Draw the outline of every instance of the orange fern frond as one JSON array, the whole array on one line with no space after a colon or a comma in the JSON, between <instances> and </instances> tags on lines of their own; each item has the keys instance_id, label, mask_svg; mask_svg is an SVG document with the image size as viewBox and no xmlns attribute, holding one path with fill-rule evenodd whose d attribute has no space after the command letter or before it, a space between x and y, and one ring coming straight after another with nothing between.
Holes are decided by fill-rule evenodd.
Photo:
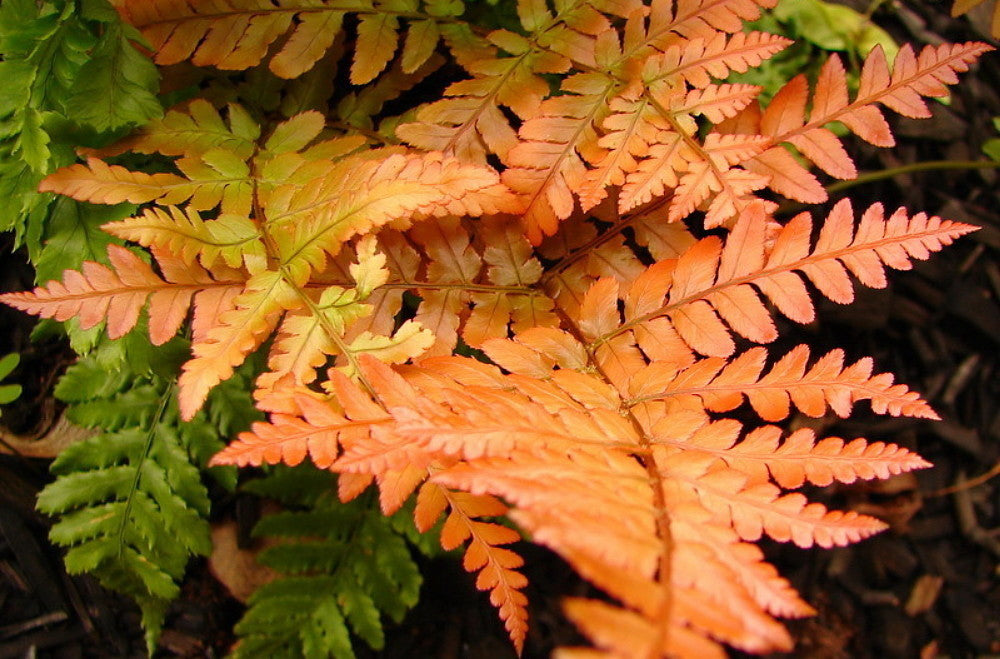
<instances>
[{"instance_id":1,"label":"orange fern frond","mask_svg":"<svg viewBox=\"0 0 1000 659\"><path fill-rule=\"evenodd\" d=\"M110 338L118 338L133 329L144 306L149 302L149 329L151 341L156 345L163 344L175 335L186 317L189 307L193 304L198 315L200 309L217 308L243 287L243 280L214 279L199 268L164 269L165 279L156 274L148 264L126 248L113 244L108 246L108 257L111 267L95 262L85 261L80 272L69 270L63 272L63 282L54 281L31 292L4 294L0 301L33 314L58 320L77 317L83 330L92 327L105 320ZM162 253L160 260L161 268L170 255Z\"/></svg>"},{"instance_id":2,"label":"orange fern frond","mask_svg":"<svg viewBox=\"0 0 1000 659\"><path fill-rule=\"evenodd\" d=\"M807 120L806 113L809 89L804 76L796 76L780 90L762 114L753 113L730 125L737 132L751 131L770 137L773 143L787 142L826 172L838 178L855 178L856 168L837 137L825 125L838 120L860 137L877 146L893 146L895 142L888 124L876 104L881 104L905 116L919 118L931 116L923 97L939 97L947 95L946 85L957 81L957 73L968 70L970 63L993 48L982 42L925 47L917 56L909 45L902 46L890 70L882 49L877 45L865 60L858 91L853 101L849 99L846 72L839 58L835 54L825 63L817 79ZM768 186L786 197L809 203L825 201L827 195L816 179L781 146L774 146L747 164L747 169L772 178ZM719 129L726 131L731 130L724 124Z\"/></svg>"},{"instance_id":3,"label":"orange fern frond","mask_svg":"<svg viewBox=\"0 0 1000 659\"><path fill-rule=\"evenodd\" d=\"M354 3L281 1L278 5L258 0L225 0L210 8L186 1L168 5L128 0L119 4L119 10L128 22L140 29L153 48L156 62L163 65L176 63L188 59L198 66L215 66L222 69L241 70L257 65L265 58L271 45L285 35L289 35L268 63L270 70L282 78L296 78L310 69L332 46L348 13L358 15L356 54L351 71L351 83L366 84L380 74L397 49L400 14L413 14L411 3L394 0ZM408 70L415 70L429 57L437 43L439 33L435 21L446 16L429 14L414 23L403 44Z\"/></svg>"},{"instance_id":4,"label":"orange fern frond","mask_svg":"<svg viewBox=\"0 0 1000 659\"><path fill-rule=\"evenodd\" d=\"M842 304L854 300L850 272L865 286L880 288L886 285L885 268L910 269L912 259L922 259L976 227L919 214L908 218L902 208L886 219L879 203L867 208L856 228L850 202L845 200L837 204L825 222L815 247L810 247L811 220L806 213L795 217L781 229L769 247L765 242L765 217L761 208L744 212L726 243L712 237L699 241L680 257L669 273L670 283L666 304L592 338L602 343L642 323L667 315L677 332L696 352L727 358L735 349L729 330L759 343L770 342L776 335L770 315L758 296L759 289L784 315L800 323L813 320L813 305L801 276L805 276L825 297Z\"/></svg>"},{"instance_id":5,"label":"orange fern frond","mask_svg":"<svg viewBox=\"0 0 1000 659\"><path fill-rule=\"evenodd\" d=\"M314 396L303 393L293 394L295 414L274 413L268 422L255 422L250 431L240 433L239 437L212 458L211 465L258 466L283 463L292 466L299 464L308 456L317 467L328 468L338 456L341 440L349 442L368 435L370 426L390 420L380 409L374 406L367 410L354 409L340 414L329 405L316 400Z\"/></svg>"},{"instance_id":6,"label":"orange fern frond","mask_svg":"<svg viewBox=\"0 0 1000 659\"><path fill-rule=\"evenodd\" d=\"M445 91L445 98L423 106L417 113L415 122L405 123L397 127L397 135L409 144L426 150L443 152L469 162L485 164L487 154L494 153L506 160L509 152L517 143L517 134L501 110L501 106L508 107L523 120L535 115L542 100L548 94L548 84L534 72L565 70L562 58L542 53L531 53L524 38L509 32L499 31L492 35L493 42L512 53L512 57L478 60L472 68L477 77L453 83Z\"/></svg>"},{"instance_id":7,"label":"orange fern frond","mask_svg":"<svg viewBox=\"0 0 1000 659\"><path fill-rule=\"evenodd\" d=\"M480 521L476 518L501 516L507 513L507 506L491 496L449 491L433 483L427 483L423 488L438 490L450 509L441 532L441 546L447 550L453 549L468 541L462 566L469 572L479 572L476 581L477 589L490 591L490 601L497 609L518 654L522 650L528 627L527 597L520 591L527 585L527 579L516 569L523 565L523 560L518 554L501 546L519 541L521 536L514 530L495 523Z\"/></svg>"},{"instance_id":8,"label":"orange fern frond","mask_svg":"<svg viewBox=\"0 0 1000 659\"><path fill-rule=\"evenodd\" d=\"M756 541L765 534L780 542L791 542L806 549L815 545L827 548L846 545L868 537L885 529L887 525L879 520L853 512L829 511L820 503L809 503L805 496L799 493L783 494L777 486L766 482L754 482L738 471L716 464L708 469L683 465L664 457L659 463L670 488L670 495L681 500L685 498L699 501L704 507L730 524L743 540Z\"/></svg>"},{"instance_id":9,"label":"orange fern frond","mask_svg":"<svg viewBox=\"0 0 1000 659\"><path fill-rule=\"evenodd\" d=\"M544 100L536 116L524 122L519 131L520 142L509 153L507 159L508 168L503 173L503 182L525 199L522 220L528 239L537 245L543 237L554 234L558 224L573 212L575 203L574 190L584 185L587 169L583 157L595 162L602 152L595 127L607 115L613 84L602 76L581 73L563 80L562 89L565 94Z\"/></svg>"},{"instance_id":10,"label":"orange fern frond","mask_svg":"<svg viewBox=\"0 0 1000 659\"><path fill-rule=\"evenodd\" d=\"M791 41L781 36L760 32L737 32L728 36L722 32L714 32L710 38L679 39L672 43L661 53L654 54L644 60L642 77L647 87L652 87L660 80L672 81L678 78L697 88L707 87L713 79L724 80L731 72L741 73L755 67L790 45Z\"/></svg>"},{"instance_id":11,"label":"orange fern frond","mask_svg":"<svg viewBox=\"0 0 1000 659\"><path fill-rule=\"evenodd\" d=\"M149 174L131 171L116 165L110 166L95 158L89 158L86 165L78 164L59 170L42 181L40 191L57 192L81 201L105 204L114 204L122 202L143 203L154 201L166 205L172 205L189 201L192 210L210 210L221 203L225 212L236 214L248 214L250 209L250 187L249 170L244 162L224 150L214 150L204 155L203 159L181 158L176 164L186 177L165 173Z\"/></svg>"},{"instance_id":12,"label":"orange fern frond","mask_svg":"<svg viewBox=\"0 0 1000 659\"><path fill-rule=\"evenodd\" d=\"M765 426L755 429L737 443L741 430L740 424L731 420L720 420L699 429L688 438L670 443L681 452L702 450L725 461L728 466L747 475L754 482L765 482L769 476L784 489L798 488L806 482L822 486L829 485L834 482L851 483L859 479L869 480L877 478L884 479L897 474L932 466L916 454L896 445L879 442L869 443L860 437L846 443L840 438L828 437L817 442L813 431L809 429L796 430L781 442L782 430L775 426Z\"/></svg>"},{"instance_id":13,"label":"orange fern frond","mask_svg":"<svg viewBox=\"0 0 1000 659\"><path fill-rule=\"evenodd\" d=\"M684 407L692 403L714 412L727 412L739 406L745 397L758 415L766 421L780 421L788 416L791 404L807 416L820 417L829 409L845 419L857 401L870 400L874 412L934 419L939 418L924 400L901 384L894 384L892 375L885 373L872 376L873 362L867 357L845 368L843 350L832 350L809 367L809 348L803 345L787 353L762 376L768 353L763 347L753 348L730 360L712 357L680 370L675 363L653 363L637 375L633 383L634 402L663 399Z\"/></svg>"}]
</instances>

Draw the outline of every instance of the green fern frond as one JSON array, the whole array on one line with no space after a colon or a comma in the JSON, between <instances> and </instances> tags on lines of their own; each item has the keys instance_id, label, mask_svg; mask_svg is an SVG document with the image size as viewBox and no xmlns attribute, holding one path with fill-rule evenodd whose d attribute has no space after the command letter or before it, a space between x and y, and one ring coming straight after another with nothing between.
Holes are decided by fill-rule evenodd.
<instances>
[{"instance_id":1,"label":"green fern frond","mask_svg":"<svg viewBox=\"0 0 1000 659\"><path fill-rule=\"evenodd\" d=\"M131 42L142 39L135 29L124 23L106 0L96 0L80 3L64 0L39 3L32 0L5 0L0 7L0 80L4 80L0 98L0 197L6 201L0 208L0 230L14 230L16 242L27 244L33 261L37 261L43 227L52 197L37 194L37 185L44 175L75 160L73 147L82 143L97 147L119 136L122 129L143 123L163 112L156 95L159 75L153 63L134 48Z\"/></svg>"},{"instance_id":2,"label":"green fern frond","mask_svg":"<svg viewBox=\"0 0 1000 659\"><path fill-rule=\"evenodd\" d=\"M261 552L258 561L288 575L260 588L250 599L250 607L235 629L241 638L235 657L353 657L351 631L376 650L383 647L385 640L382 625L382 614L398 622L417 601L422 579L403 534L396 530L393 518L384 518L373 499L365 497L343 505L334 496L334 481L329 474L310 467L277 470L271 477L250 483L249 489L260 494L275 493L288 505L307 505L309 509L284 511L262 518L253 534L288 539Z\"/></svg>"},{"instance_id":3,"label":"green fern frond","mask_svg":"<svg viewBox=\"0 0 1000 659\"><path fill-rule=\"evenodd\" d=\"M53 543L68 548L65 560L69 573L92 572L105 586L134 598L141 609L148 647L154 648L168 605L179 593L179 584L191 556L210 554L209 497L199 471L223 444L220 426L229 431L250 425L252 404L246 391L249 367L219 388L206 413L185 424L179 423L171 374L171 352L187 351L187 343L179 339L146 353L130 348L127 341L105 345L70 368L57 386L56 396L69 404L67 416L76 423L101 429L102 433L66 448L51 465L57 479L39 494L38 510L58 518L49 535ZM231 487L235 484L235 469L213 469L222 484Z\"/></svg>"},{"instance_id":4,"label":"green fern frond","mask_svg":"<svg viewBox=\"0 0 1000 659\"><path fill-rule=\"evenodd\" d=\"M69 573L91 572L106 586L135 598L142 611L148 647L154 648L168 603L179 593L178 583L191 555L206 555L211 549L207 516L209 505L207 491L200 481L198 468L191 463L181 435L166 419L173 387L161 387L158 410L150 415L147 428L133 427L95 436L65 449L51 466L58 478L38 495L38 509L45 513L59 516L49 535L54 543L69 548L65 560Z\"/></svg>"}]
</instances>

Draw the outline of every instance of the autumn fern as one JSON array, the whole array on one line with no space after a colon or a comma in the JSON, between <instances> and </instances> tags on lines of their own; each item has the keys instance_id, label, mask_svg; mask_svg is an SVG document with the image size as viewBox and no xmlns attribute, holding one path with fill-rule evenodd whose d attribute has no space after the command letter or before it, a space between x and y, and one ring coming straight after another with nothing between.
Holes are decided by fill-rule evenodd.
<instances>
[{"instance_id":1,"label":"autumn fern","mask_svg":"<svg viewBox=\"0 0 1000 659\"><path fill-rule=\"evenodd\" d=\"M252 387L257 408L268 414L214 456L212 465L255 466L304 463L334 472L340 502L372 496L387 516L409 510L420 532L440 526L440 546L463 551L463 564L494 605L518 652L528 636L522 559L510 546L522 536L551 548L610 598L567 600L564 611L597 650L617 657L724 656L726 645L756 653L792 649L793 641L777 619L813 613L753 543L765 536L802 547L846 545L885 529L879 519L810 502L798 488L882 477L930 466L906 448L854 437L824 437L774 426L792 414L848 416L859 402L878 414L937 419L928 402L863 357L767 348L779 335L779 315L798 323L813 322L817 300L851 303L856 285L884 288L888 269L906 270L975 227L875 203L860 210L844 199L825 211L780 217L775 195L809 204L827 201L822 177L853 179L858 170L834 124L877 147L895 144L885 110L917 119L990 47L978 42L901 49L891 64L877 47L863 61L855 90L839 57L828 58L814 81L797 75L764 104L758 87L726 79L760 66L791 42L742 27L774 3L767 0L522 0L510 4L516 23L495 29L468 23L473 6L436 0L117 2L120 15L144 35L156 62L249 71L244 82L208 80L205 98L191 98L124 138L44 177L39 188L84 204L140 204L138 212L104 222L106 252L30 292L3 295L2 301L31 313L130 338L143 325L156 346L191 334L177 383L179 417L189 422L250 355L263 354L267 364ZM378 647L381 612L395 618L413 599L399 538L361 505L324 500L321 507L281 513L260 529L316 539L268 552L263 560L300 575L263 587L240 627L246 650L349 654L348 629ZM359 556L350 529L384 539L386 555ZM375 595L369 561L387 560L401 570ZM318 85L322 77L355 84L350 90ZM176 84L192 71L168 68ZM445 76L443 98L427 98ZM565 656L591 656L588 649L565 649Z\"/></svg>"}]
</instances>

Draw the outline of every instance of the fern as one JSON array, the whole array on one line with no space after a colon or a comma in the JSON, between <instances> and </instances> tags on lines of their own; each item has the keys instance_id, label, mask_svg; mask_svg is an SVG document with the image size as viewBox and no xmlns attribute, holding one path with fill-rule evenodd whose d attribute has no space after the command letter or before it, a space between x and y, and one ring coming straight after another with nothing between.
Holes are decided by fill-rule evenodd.
<instances>
[{"instance_id":1,"label":"fern","mask_svg":"<svg viewBox=\"0 0 1000 659\"><path fill-rule=\"evenodd\" d=\"M147 385L127 390L108 399L87 402L117 412L108 425L115 428L68 447L52 465L57 479L40 493L38 503L40 511L61 517L49 534L53 542L69 548L65 561L70 573L91 572L105 585L133 597L141 607L148 646L153 649L169 603L177 594L190 555L207 555L211 549L207 519L209 501L197 468L189 456L196 433L182 433L170 423L173 389L161 380L150 380ZM120 419L123 408L140 418ZM85 420L94 412L92 408L79 415Z\"/></svg>"},{"instance_id":2,"label":"fern","mask_svg":"<svg viewBox=\"0 0 1000 659\"><path fill-rule=\"evenodd\" d=\"M154 66L134 49L131 42L140 38L134 27L123 23L105 0L77 4L66 0L42 3L14 0L0 8L0 73L6 89L0 101L0 190L9 201L0 212L0 230L14 230L18 241L24 241L37 259L50 197L35 194L39 180L52 171L73 161L73 149L81 138L98 144L121 134L121 129L143 123L163 112L155 93L159 76Z\"/></svg>"},{"instance_id":3,"label":"fern","mask_svg":"<svg viewBox=\"0 0 1000 659\"><path fill-rule=\"evenodd\" d=\"M863 358L848 364L842 350L812 358L805 345L780 355L763 345L776 341L775 313L799 323L813 322L816 300L853 301L855 286L887 286L886 269L906 270L975 227L876 203L856 213L849 200L814 218L809 212L781 221L772 194L808 203L826 201L820 176L854 178L857 168L831 123L879 147L895 143L883 108L910 117L928 116L925 98L945 95L957 76L991 48L980 43L901 48L891 64L877 47L863 61L856 93L836 55L823 62L815 81L796 75L763 103L760 88L726 78L748 72L790 44L764 32L743 32L772 3L766 0L520 0L503 28L474 27L460 1L130 2L115 5L151 46L161 66L189 60L195 65L248 71L244 82L205 84L209 94L173 108L117 144L85 152L86 163L68 164L44 177L39 186L74 202L112 205L105 213L62 205L59 222L88 236L103 221L99 253L34 291L6 294L0 300L47 318L106 328L127 345L146 326L151 342L172 356L178 334L190 327L191 351L177 357L179 418L205 428L200 410L215 392L239 388L239 366L259 351L267 360L253 387L255 406L268 414L213 457L212 465L263 466L307 460L337 474L337 495L343 503L376 486L381 512L411 515L419 531L443 519L440 544L464 549L463 565L490 596L518 652L528 631L518 532L492 519L505 515L534 542L550 547L611 597L605 601L569 599L565 611L597 649L619 656L722 656L723 644L756 653L790 649L792 639L775 618L807 615L813 611L752 545L762 537L823 548L853 543L884 529L878 519L830 509L794 490L882 477L929 466L920 456L891 443L820 437L771 426L796 410L808 416L847 415L863 400L876 414L937 418L927 402ZM349 654L351 631L377 648L381 644L381 616L398 617L416 596L401 535L362 503L339 504L324 495L291 502L306 510L293 510L262 521L259 532L313 539L269 549L263 560L293 574L260 590L240 628L242 654ZM162 433L174 410L161 381L110 378L100 386L118 401L133 400L133 414L110 409L103 401L78 400L72 413L82 422L101 422L134 443L153 437L138 457L104 448L109 470L71 453L63 479L99 480L158 461L185 433ZM42 499L50 511L70 512L139 499L112 487L74 500L67 491ZM157 607L183 569L181 557L204 549L194 541L179 549L157 587ZM428 100L417 85L439 69L451 76L443 98ZM339 64L353 84L368 87L342 92L329 86ZM129 152L153 156L157 169L138 168ZM153 597L141 575L128 587L140 597ZM364 555L359 533L385 549ZM263 105L234 102L268 90Z\"/></svg>"},{"instance_id":4,"label":"fern","mask_svg":"<svg viewBox=\"0 0 1000 659\"><path fill-rule=\"evenodd\" d=\"M178 424L174 386L177 354L186 348L179 339L157 352L132 339L105 346L71 367L59 383L55 394L68 405L67 416L77 424L101 432L64 450L51 466L56 479L39 494L39 510L60 517L49 532L52 542L68 548L65 561L70 573L90 572L105 585L134 598L141 608L148 648L154 648L168 605L179 593L179 585L191 555L207 555L211 550L208 518L210 503L200 472L209 457L223 445L217 426L201 415L190 424ZM240 401L240 377L219 391L227 399L229 415L250 415L249 401ZM217 474L220 482L233 484L233 475Z\"/></svg>"},{"instance_id":5,"label":"fern","mask_svg":"<svg viewBox=\"0 0 1000 659\"><path fill-rule=\"evenodd\" d=\"M249 491L278 497L286 506L301 507L265 516L254 529L254 536L279 538L283 541L262 551L258 561L287 575L257 589L250 600L248 610L235 628L241 639L234 657L272 656L277 657L353 657L351 631L376 650L384 646L381 614L398 622L417 601L421 579L404 537L397 532L394 522L362 500L342 505L331 495L331 476L305 466L246 484Z\"/></svg>"}]
</instances>

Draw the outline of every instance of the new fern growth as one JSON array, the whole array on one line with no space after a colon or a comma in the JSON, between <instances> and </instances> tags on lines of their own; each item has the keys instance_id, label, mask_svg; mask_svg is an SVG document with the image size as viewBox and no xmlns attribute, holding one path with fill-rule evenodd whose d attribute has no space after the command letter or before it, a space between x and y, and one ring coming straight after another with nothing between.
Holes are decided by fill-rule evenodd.
<instances>
[{"instance_id":1,"label":"new fern growth","mask_svg":"<svg viewBox=\"0 0 1000 659\"><path fill-rule=\"evenodd\" d=\"M115 579L153 612L173 593L187 555L206 551L200 535L161 551L158 541L186 509L202 513L206 503L182 483L195 476L184 428L252 353L265 354L266 366L252 387L257 409L268 414L211 459L214 465L298 465L306 460L335 474L342 502L363 498L374 483L382 513L395 514L413 499L412 519L427 532L441 520L440 545L464 548L464 565L488 593L519 652L528 626L521 558L507 546L522 536L492 518L505 515L528 539L556 551L610 600L569 599L564 610L596 648L615 657L722 656L724 644L755 653L790 649L793 641L776 619L812 612L753 543L764 535L804 547L853 543L884 529L884 523L853 512L831 511L795 491L804 485L883 477L928 466L919 456L894 444L817 436L772 426L794 411L847 416L860 400L876 413L936 418L930 406L890 375L876 372L870 358L847 363L841 350L815 356L803 345L783 354L764 347L779 335L776 314L802 324L814 320L814 298L851 303L855 286L885 287L887 269L905 270L975 227L879 204L856 211L846 199L814 218L776 216L775 196L819 204L827 199L820 176L851 179L858 173L834 122L874 146L893 146L885 108L908 117L929 117L925 97L938 97L990 46L981 43L902 48L890 64L878 46L864 60L857 89L850 89L842 61L828 58L815 80L792 77L766 105L758 101L760 88L730 81L789 45L778 35L742 30L771 0L518 0L516 26L481 26L459 0L116 1L118 13L140 31L158 64L249 70L245 80L268 80L272 101L253 101L263 94L202 72L205 98L190 98L114 145L86 151L86 160L48 174L38 188L94 204L141 204L133 216L106 222L107 253L30 292L2 296L4 302L47 318L77 320L83 329L105 324L112 340L146 323L151 343L168 346L179 333L190 333L174 400L168 380L151 381L155 411L135 421L117 442L107 434L57 462L69 472L46 491L42 506L63 516L55 539L73 546L70 561L79 568L100 570L114 547L151 562L159 576L114 563ZM240 627L243 654L281 649L315 656L348 654L347 629L377 647L382 641L378 616L398 617L413 602L417 580L396 529L360 503L340 503L322 493L304 508L262 521L260 532L309 537L303 544L277 545L263 559L295 575L261 589ZM432 72L465 73L427 101ZM731 415L738 407L763 423L746 426ZM329 80L350 80L349 90L329 87Z\"/></svg>"}]
</instances>

